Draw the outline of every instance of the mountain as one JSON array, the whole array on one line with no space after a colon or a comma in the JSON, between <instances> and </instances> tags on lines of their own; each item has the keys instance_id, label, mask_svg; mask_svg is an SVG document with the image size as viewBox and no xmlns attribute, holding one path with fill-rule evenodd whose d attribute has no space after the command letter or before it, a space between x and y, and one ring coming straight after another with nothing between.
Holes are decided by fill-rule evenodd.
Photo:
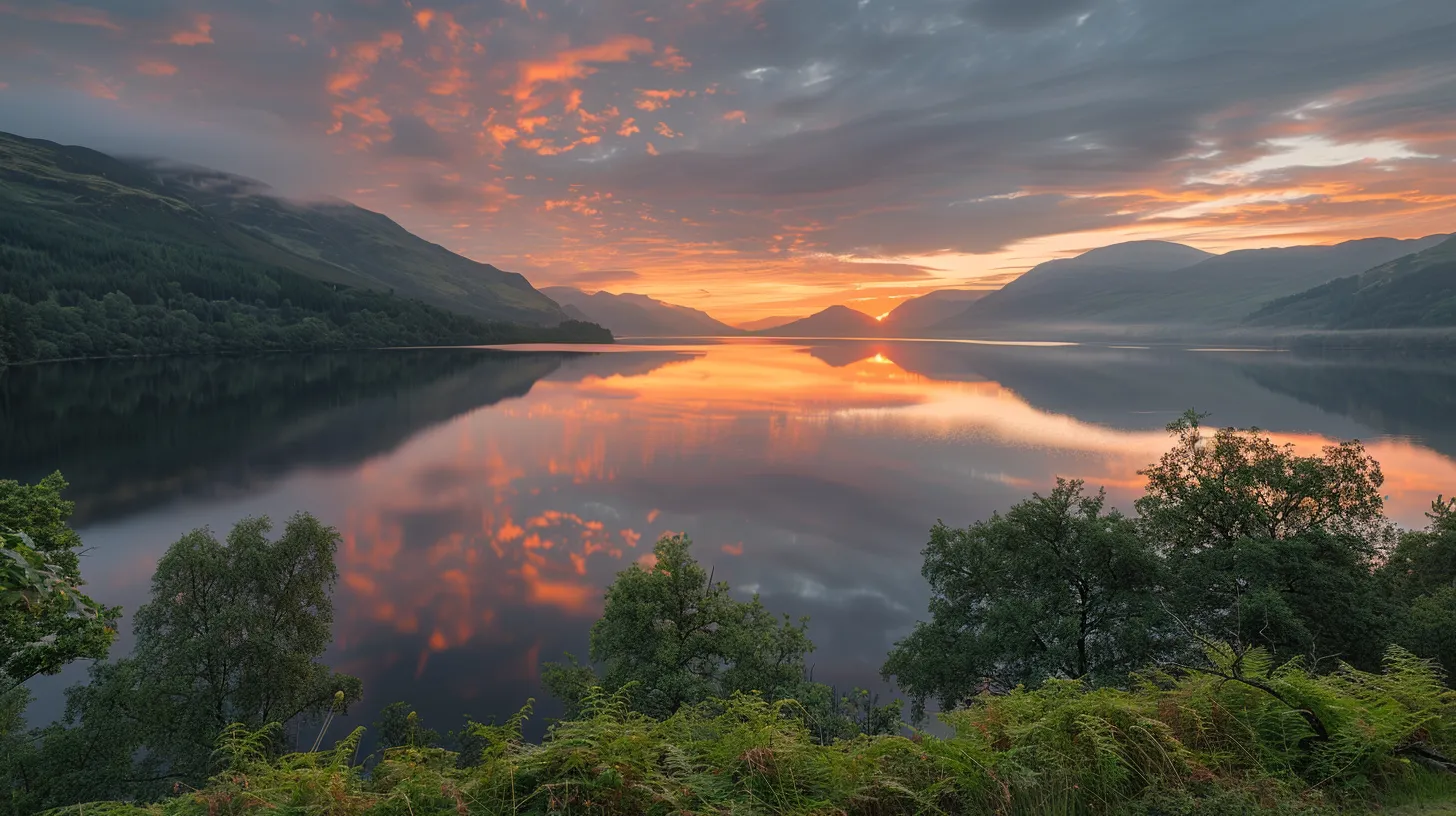
<instances>
[{"instance_id":1,"label":"mountain","mask_svg":"<svg viewBox=\"0 0 1456 816\"><path fill-rule=\"evenodd\" d=\"M884 331L891 334L913 332L926 329L966 310L969 304L987 296L991 290L974 290L947 289L933 291L922 296L907 300L899 305L880 321Z\"/></svg>"},{"instance_id":2,"label":"mountain","mask_svg":"<svg viewBox=\"0 0 1456 816\"><path fill-rule=\"evenodd\" d=\"M312 351L410 345L458 345L581 340L610 343L610 332L574 321L524 279L460 257L413 236L384 217L341 202L299 204L256 192L257 183L209 171L121 160L88 149L0 134L0 364L69 358L285 350Z\"/></svg>"},{"instance_id":3,"label":"mountain","mask_svg":"<svg viewBox=\"0 0 1456 816\"><path fill-rule=\"evenodd\" d=\"M865 313L840 305L834 305L813 315L782 326L756 332L758 335L784 337L871 337L880 335L882 331L881 323Z\"/></svg>"},{"instance_id":4,"label":"mountain","mask_svg":"<svg viewBox=\"0 0 1456 816\"><path fill-rule=\"evenodd\" d=\"M769 316L771 317L762 318L737 324L737 328L750 332L758 331L775 328L786 325L800 319L798 316Z\"/></svg>"},{"instance_id":5,"label":"mountain","mask_svg":"<svg viewBox=\"0 0 1456 816\"><path fill-rule=\"evenodd\" d=\"M141 163L162 190L188 201L205 213L227 222L272 247L308 260L308 266L297 271L339 284L389 292L480 319L544 325L555 324L566 317L550 299L532 287L525 277L463 257L411 233L387 217L338 199L309 202L294 201L272 194L265 184L218 171L149 161Z\"/></svg>"},{"instance_id":6,"label":"mountain","mask_svg":"<svg viewBox=\"0 0 1456 816\"><path fill-rule=\"evenodd\" d=\"M740 330L716 320L703 311L667 303L639 294L626 293L618 295L602 291L589 295L574 287L545 287L541 291L572 314L610 329L617 336L662 337L721 336L742 334Z\"/></svg>"},{"instance_id":7,"label":"mountain","mask_svg":"<svg viewBox=\"0 0 1456 816\"><path fill-rule=\"evenodd\" d=\"M542 325L556 324L568 316L522 277L463 257L408 232L387 217L338 199L312 202L293 201L273 194L264 183L218 171L151 160L121 160L92 150L0 133L0 179L7 199L75 221L98 221L205 245L212 252L283 269L326 282L399 295L479 319Z\"/></svg>"},{"instance_id":8,"label":"mountain","mask_svg":"<svg viewBox=\"0 0 1456 816\"><path fill-rule=\"evenodd\" d=\"M1165 242L1134 242L1094 250L1077 257L1040 264L999 291L975 303L959 315L937 325L936 331L956 332L997 325L1051 324L1086 327L1213 326L1233 326L1260 305L1342 276L1353 274L1440 242L1441 236L1412 240L1381 238L1352 241L1330 246L1309 246L1235 251L1220 256Z\"/></svg>"},{"instance_id":9,"label":"mountain","mask_svg":"<svg viewBox=\"0 0 1456 816\"><path fill-rule=\"evenodd\" d=\"M1433 246L1372 268L1360 274L1339 278L1303 292L1273 301L1250 316L1248 322L1255 325L1308 327L1339 330L1456 327L1456 238L1450 238Z\"/></svg>"}]
</instances>

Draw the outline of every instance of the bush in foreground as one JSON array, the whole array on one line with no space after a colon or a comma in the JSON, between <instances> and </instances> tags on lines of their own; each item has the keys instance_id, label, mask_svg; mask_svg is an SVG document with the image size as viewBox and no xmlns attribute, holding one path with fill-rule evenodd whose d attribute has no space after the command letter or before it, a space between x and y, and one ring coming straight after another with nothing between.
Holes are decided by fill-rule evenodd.
<instances>
[{"instance_id":1,"label":"bush in foreground","mask_svg":"<svg viewBox=\"0 0 1456 816\"><path fill-rule=\"evenodd\" d=\"M1439 766L1456 741L1456 701L1432 665L1393 647L1380 674L1344 668L1330 675L1312 674L1297 661L1266 669L1253 684L1200 673L1180 677L1150 676L1133 690L1095 689L1062 679L989 697L943 717L951 736L867 736L820 745L794 712L794 701L767 702L752 694L688 705L662 721L632 711L628 692L589 694L578 718L555 724L542 744L526 743L520 734L530 706L503 726L473 726L482 752L463 764L457 754L439 748L393 747L367 775L355 759L362 728L329 751L275 757L269 748L278 730L231 729L221 742L228 766L207 785L151 806L85 805L94 816L225 816L255 811L384 816L531 814L865 814L975 814L1030 813L1146 814L1278 812L1311 813L1362 810L1384 790L1420 777L1423 764ZM1265 656L1246 653L1242 659L1255 664Z\"/></svg>"}]
</instances>

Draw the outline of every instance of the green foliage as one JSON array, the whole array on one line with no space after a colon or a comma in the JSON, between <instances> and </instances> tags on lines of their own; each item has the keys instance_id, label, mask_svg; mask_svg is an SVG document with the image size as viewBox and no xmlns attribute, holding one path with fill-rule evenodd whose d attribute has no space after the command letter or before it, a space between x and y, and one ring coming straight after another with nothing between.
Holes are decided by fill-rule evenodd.
<instances>
[{"instance_id":1,"label":"green foliage","mask_svg":"<svg viewBox=\"0 0 1456 816\"><path fill-rule=\"evenodd\" d=\"M293 207L268 195L217 195L186 182L163 183L164 173L94 153L0 134L0 365L57 359L190 353L286 351L525 342L611 342L611 333L589 322L566 321L553 328L507 322L556 323L564 313L521 278L460 257L414 237L382 216L349 207ZM306 247L309 240L326 243L328 251ZM400 297L386 279L404 287Z\"/></svg>"},{"instance_id":2,"label":"green foliage","mask_svg":"<svg viewBox=\"0 0 1456 816\"><path fill-rule=\"evenodd\" d=\"M103 659L114 637L114 624L120 609L101 606L80 591L79 537L67 524L74 506L61 495L67 484L57 472L31 486L0 479L0 697L35 675L55 673L74 659Z\"/></svg>"},{"instance_id":3,"label":"green foliage","mask_svg":"<svg viewBox=\"0 0 1456 816\"><path fill-rule=\"evenodd\" d=\"M917 720L923 717L925 702L933 697L947 710L975 696L982 688L1037 684L1048 678L1083 678L1095 682L1120 682L1157 654L1165 622L1152 594L1160 579L1160 564L1154 552L1139 537L1136 525L1116 511L1104 513L1104 495L1084 495L1082 482L1060 480L1049 496L1035 495L1006 512L961 530L939 523L932 529L922 572L931 585L930 622L918 624L910 636L896 644L882 670L910 694Z\"/></svg>"},{"instance_id":4,"label":"green foliage","mask_svg":"<svg viewBox=\"0 0 1456 816\"><path fill-rule=\"evenodd\" d=\"M342 816L415 816L764 814L874 816L1009 814L1202 814L1363 812L1388 789L1407 794L1426 774L1407 758L1451 745L1452 697L1429 664L1395 651L1382 674L1346 669L1321 677L1294 663L1268 669L1276 694L1308 707L1326 722L1329 739L1299 747L1312 733L1305 719L1272 693L1205 675L1153 678L1131 690L1089 689L1072 680L1050 680L1041 687L979 697L974 705L945 716L949 736L863 736L826 744L813 737L792 701L771 702L751 693L686 705L664 720L635 712L630 692L593 689L582 699L580 717L555 723L539 745L521 738L530 706L501 726L473 726L482 748L472 764L441 748L407 744L389 750L366 778L351 761L358 733L332 751L277 757L275 730L229 729L221 741L227 764L207 785L145 808L115 804L87 805L83 812L200 816L274 810Z\"/></svg>"},{"instance_id":5,"label":"green foliage","mask_svg":"<svg viewBox=\"0 0 1456 816\"><path fill-rule=\"evenodd\" d=\"M374 725L377 736L377 745L380 750L403 746L422 747L433 745L440 741L438 732L424 727L419 720L418 714L406 702L395 702L382 709Z\"/></svg>"},{"instance_id":6,"label":"green foliage","mask_svg":"<svg viewBox=\"0 0 1456 816\"><path fill-rule=\"evenodd\" d=\"M1450 675L1456 668L1456 499L1448 500L1437 498L1428 514L1430 522L1426 530L1403 532L1398 544L1377 573L1390 605L1396 610L1396 621L1392 627L1395 641L1421 655L1437 659Z\"/></svg>"},{"instance_id":7,"label":"green foliage","mask_svg":"<svg viewBox=\"0 0 1456 816\"><path fill-rule=\"evenodd\" d=\"M1278 445L1258 430L1219 429L1207 438L1198 415L1190 412L1169 426L1175 446L1142 474L1149 478L1145 495L1136 502L1143 534L1166 561L1169 603L1186 628L1212 639L1268 648L1280 659L1302 654L1315 661L1344 659L1366 668L1377 665L1386 636L1386 617L1372 576L1377 557L1386 549L1393 533L1383 514L1382 475L1379 465L1354 441L1326 447L1318 456L1301 456L1289 445Z\"/></svg>"},{"instance_id":8,"label":"green foliage","mask_svg":"<svg viewBox=\"0 0 1456 816\"><path fill-rule=\"evenodd\" d=\"M1456 326L1456 239L1450 239L1434 247L1400 258L1357 275L1341 277L1305 291L1272 301L1249 317L1247 322L1265 325L1298 325L1329 329L1401 329Z\"/></svg>"},{"instance_id":9,"label":"green foliage","mask_svg":"<svg viewBox=\"0 0 1456 816\"><path fill-rule=\"evenodd\" d=\"M591 631L591 659L604 665L601 686L626 693L636 711L665 718L683 706L712 698L726 698L736 692L771 694L799 683L804 674L804 655L813 648L806 634L807 619L796 623L767 611L756 596L746 603L732 599L727 583L717 582L690 556L691 539L679 535L662 537L654 547L655 560L649 568L636 563L619 574L607 592L603 615ZM592 685L590 670L571 660L568 664L548 666L545 675L548 690L561 695L569 707L580 706L580 694Z\"/></svg>"},{"instance_id":10,"label":"green foliage","mask_svg":"<svg viewBox=\"0 0 1456 816\"><path fill-rule=\"evenodd\" d=\"M49 805L100 798L156 798L175 785L201 785L217 769L213 748L234 723L253 730L271 723L299 724L307 716L329 716L359 699L362 685L356 678L334 673L318 661L331 640L332 608L329 592L337 577L334 559L339 534L307 514L292 517L279 537L270 540L267 518L244 519L220 543L208 529L193 531L172 545L156 567L150 601L135 614L136 647L130 659L93 666L90 683L68 689L65 720L37 734L37 749L13 765L9 775L25 780L17 786L29 797ZM287 747L280 733L276 748Z\"/></svg>"}]
</instances>

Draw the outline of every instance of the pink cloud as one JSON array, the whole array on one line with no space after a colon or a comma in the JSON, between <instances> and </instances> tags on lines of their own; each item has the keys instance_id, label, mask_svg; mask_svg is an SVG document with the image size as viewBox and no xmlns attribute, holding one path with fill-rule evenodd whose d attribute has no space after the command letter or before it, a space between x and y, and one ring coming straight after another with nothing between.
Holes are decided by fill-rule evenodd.
<instances>
[{"instance_id":1,"label":"pink cloud","mask_svg":"<svg viewBox=\"0 0 1456 816\"><path fill-rule=\"evenodd\" d=\"M194 17L193 24L191 28L178 31L171 35L169 42L176 45L185 46L194 46L213 43L214 41L211 35L211 17L207 15L198 15Z\"/></svg>"}]
</instances>

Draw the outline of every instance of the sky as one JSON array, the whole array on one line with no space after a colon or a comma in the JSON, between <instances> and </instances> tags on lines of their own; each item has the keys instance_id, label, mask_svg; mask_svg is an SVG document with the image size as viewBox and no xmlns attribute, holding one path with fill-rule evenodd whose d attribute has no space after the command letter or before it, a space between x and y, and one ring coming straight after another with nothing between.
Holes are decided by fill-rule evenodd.
<instances>
[{"instance_id":1,"label":"sky","mask_svg":"<svg viewBox=\"0 0 1456 816\"><path fill-rule=\"evenodd\" d=\"M1179 240L1210 251L1456 232L1456 4L1448 0L270 0L0 0L0 129L128 155L162 156L249 175L294 196L338 196L389 215L408 229L466 255L525 275L534 283L644 293L735 321L808 313L838 303L878 315L907 297L946 287L994 288L1037 262L1126 239Z\"/></svg>"}]
</instances>

